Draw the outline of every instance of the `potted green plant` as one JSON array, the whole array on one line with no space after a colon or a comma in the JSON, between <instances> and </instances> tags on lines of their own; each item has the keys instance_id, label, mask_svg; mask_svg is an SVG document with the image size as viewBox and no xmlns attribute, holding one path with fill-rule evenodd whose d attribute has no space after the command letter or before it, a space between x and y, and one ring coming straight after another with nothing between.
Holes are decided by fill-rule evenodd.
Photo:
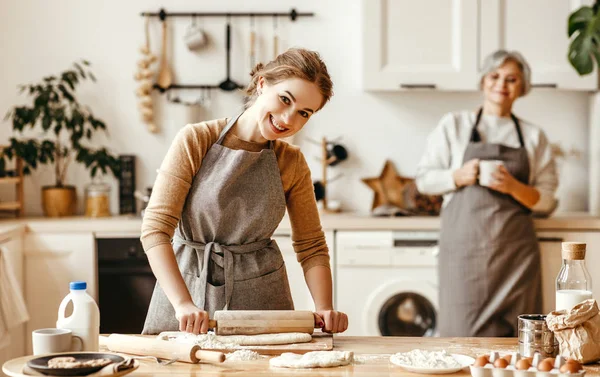
<instances>
[{"instance_id":1,"label":"potted green plant","mask_svg":"<svg viewBox=\"0 0 600 377\"><path fill-rule=\"evenodd\" d=\"M571 39L568 52L568 59L580 76L592 73L595 65L600 65L600 13L599 15L600 2L596 0L592 6L583 6L570 14L568 21L568 35Z\"/></svg>"},{"instance_id":2,"label":"potted green plant","mask_svg":"<svg viewBox=\"0 0 600 377\"><path fill-rule=\"evenodd\" d=\"M75 187L66 184L65 178L68 167L72 161L84 164L89 169L92 179L100 172L104 173L111 172L116 178L119 174L120 166L118 158L110 153L106 148L94 149L89 145L90 140L96 132L106 132L106 124L94 116L89 108L78 101L75 94L75 88L85 80L96 80L89 68L89 62L81 60L81 63L74 62L73 67L57 75L45 77L40 82L18 86L21 93L31 97L30 105L15 106L8 111L5 120L11 120L14 137L10 138L9 145L3 149L0 161L0 172L6 165L5 159L11 159L17 156L23 160L23 174L29 174L41 165L54 164L55 185L42 187L42 202L44 213L50 217L75 215L76 203L77 196ZM37 137L26 137L25 134L30 135L38 133Z\"/></svg>"}]
</instances>

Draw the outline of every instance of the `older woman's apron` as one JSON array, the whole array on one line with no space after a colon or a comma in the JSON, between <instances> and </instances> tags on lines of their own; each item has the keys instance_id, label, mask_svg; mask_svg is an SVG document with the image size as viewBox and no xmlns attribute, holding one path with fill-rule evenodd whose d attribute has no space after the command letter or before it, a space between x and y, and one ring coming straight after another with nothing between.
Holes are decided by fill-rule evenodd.
<instances>
[{"instance_id":1,"label":"older woman's apron","mask_svg":"<svg viewBox=\"0 0 600 377\"><path fill-rule=\"evenodd\" d=\"M446 337L483 336L516 336L518 314L541 314L541 273L539 247L530 211L511 196L479 185L472 185L458 189L442 212L442 228L440 236L439 273L440 299L439 318L439 335ZM518 118L511 114L520 143L520 148L514 148L499 144L482 143L477 127L482 113L480 109L472 130L471 138L464 155L465 162L475 158L483 160L492 159L502 160L507 170L520 182L528 184L530 168Z\"/></svg>"}]
</instances>

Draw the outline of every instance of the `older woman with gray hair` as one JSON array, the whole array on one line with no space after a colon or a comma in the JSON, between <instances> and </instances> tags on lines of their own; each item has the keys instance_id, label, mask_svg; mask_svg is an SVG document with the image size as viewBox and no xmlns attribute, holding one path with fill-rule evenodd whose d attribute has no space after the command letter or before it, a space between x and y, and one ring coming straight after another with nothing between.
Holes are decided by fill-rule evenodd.
<instances>
[{"instance_id":1,"label":"older woman with gray hair","mask_svg":"<svg viewBox=\"0 0 600 377\"><path fill-rule=\"evenodd\" d=\"M440 288L438 329L441 336L516 336L518 314L541 313L541 274L539 248L532 218L532 211L550 213L555 205L554 194L558 184L555 165L548 140L541 129L513 115L512 106L516 99L527 94L531 87L531 71L526 61L519 53L500 50L490 55L485 61L480 83L483 94L483 106L475 112L463 111L445 115L429 137L426 152L419 164L416 181L419 191L428 194L444 195L440 240L439 267L439 284Z\"/></svg>"}]
</instances>

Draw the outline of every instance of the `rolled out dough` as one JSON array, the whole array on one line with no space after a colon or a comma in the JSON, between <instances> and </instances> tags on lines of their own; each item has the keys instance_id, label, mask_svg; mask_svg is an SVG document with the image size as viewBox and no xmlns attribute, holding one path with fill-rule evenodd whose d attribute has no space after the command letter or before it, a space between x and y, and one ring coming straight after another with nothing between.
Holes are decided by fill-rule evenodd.
<instances>
[{"instance_id":1,"label":"rolled out dough","mask_svg":"<svg viewBox=\"0 0 600 377\"><path fill-rule=\"evenodd\" d=\"M277 357L270 359L270 365L274 367L297 368L310 368L327 367L342 366L350 364L353 360L353 352L349 351L313 351L302 355L293 353L284 353Z\"/></svg>"},{"instance_id":2,"label":"rolled out dough","mask_svg":"<svg viewBox=\"0 0 600 377\"><path fill-rule=\"evenodd\" d=\"M271 334L249 335L217 335L212 332L196 335L190 333L180 332L163 332L158 335L159 339L175 341L176 342L190 344L197 344L202 348L211 348L215 349L220 348L226 349L231 348L236 348L240 346L280 345L283 344L303 343L310 342L312 338L311 334L301 333L283 333Z\"/></svg>"}]
</instances>

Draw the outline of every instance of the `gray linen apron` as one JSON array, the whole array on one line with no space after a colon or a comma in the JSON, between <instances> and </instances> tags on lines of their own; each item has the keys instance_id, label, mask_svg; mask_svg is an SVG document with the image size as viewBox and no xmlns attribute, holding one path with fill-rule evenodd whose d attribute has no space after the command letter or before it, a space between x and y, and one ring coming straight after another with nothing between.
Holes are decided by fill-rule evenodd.
<instances>
[{"instance_id":1,"label":"gray linen apron","mask_svg":"<svg viewBox=\"0 0 600 377\"><path fill-rule=\"evenodd\" d=\"M178 266L195 305L207 311L212 319L215 310L290 310L294 308L284 261L278 246L271 237L285 214L286 202L279 169L272 142L260 152L230 149L222 145L225 136L239 118L240 114L230 120L217 141L209 150L203 160L199 171L195 176L184 206L181 219L172 242ZM157 281L142 334L154 334L164 331L175 331L180 328L173 307Z\"/></svg>"},{"instance_id":2,"label":"gray linen apron","mask_svg":"<svg viewBox=\"0 0 600 377\"><path fill-rule=\"evenodd\" d=\"M516 336L518 314L541 314L541 273L539 247L530 210L510 196L479 185L472 185L458 189L442 212L442 227L440 237L439 269L440 303L439 334L444 337L484 336ZM465 162L475 158L503 160L505 168L520 182L528 184L529 174L529 163L518 118L511 114L522 147L514 148L499 144L482 143L477 127L483 112L479 110L464 157Z\"/></svg>"}]
</instances>

